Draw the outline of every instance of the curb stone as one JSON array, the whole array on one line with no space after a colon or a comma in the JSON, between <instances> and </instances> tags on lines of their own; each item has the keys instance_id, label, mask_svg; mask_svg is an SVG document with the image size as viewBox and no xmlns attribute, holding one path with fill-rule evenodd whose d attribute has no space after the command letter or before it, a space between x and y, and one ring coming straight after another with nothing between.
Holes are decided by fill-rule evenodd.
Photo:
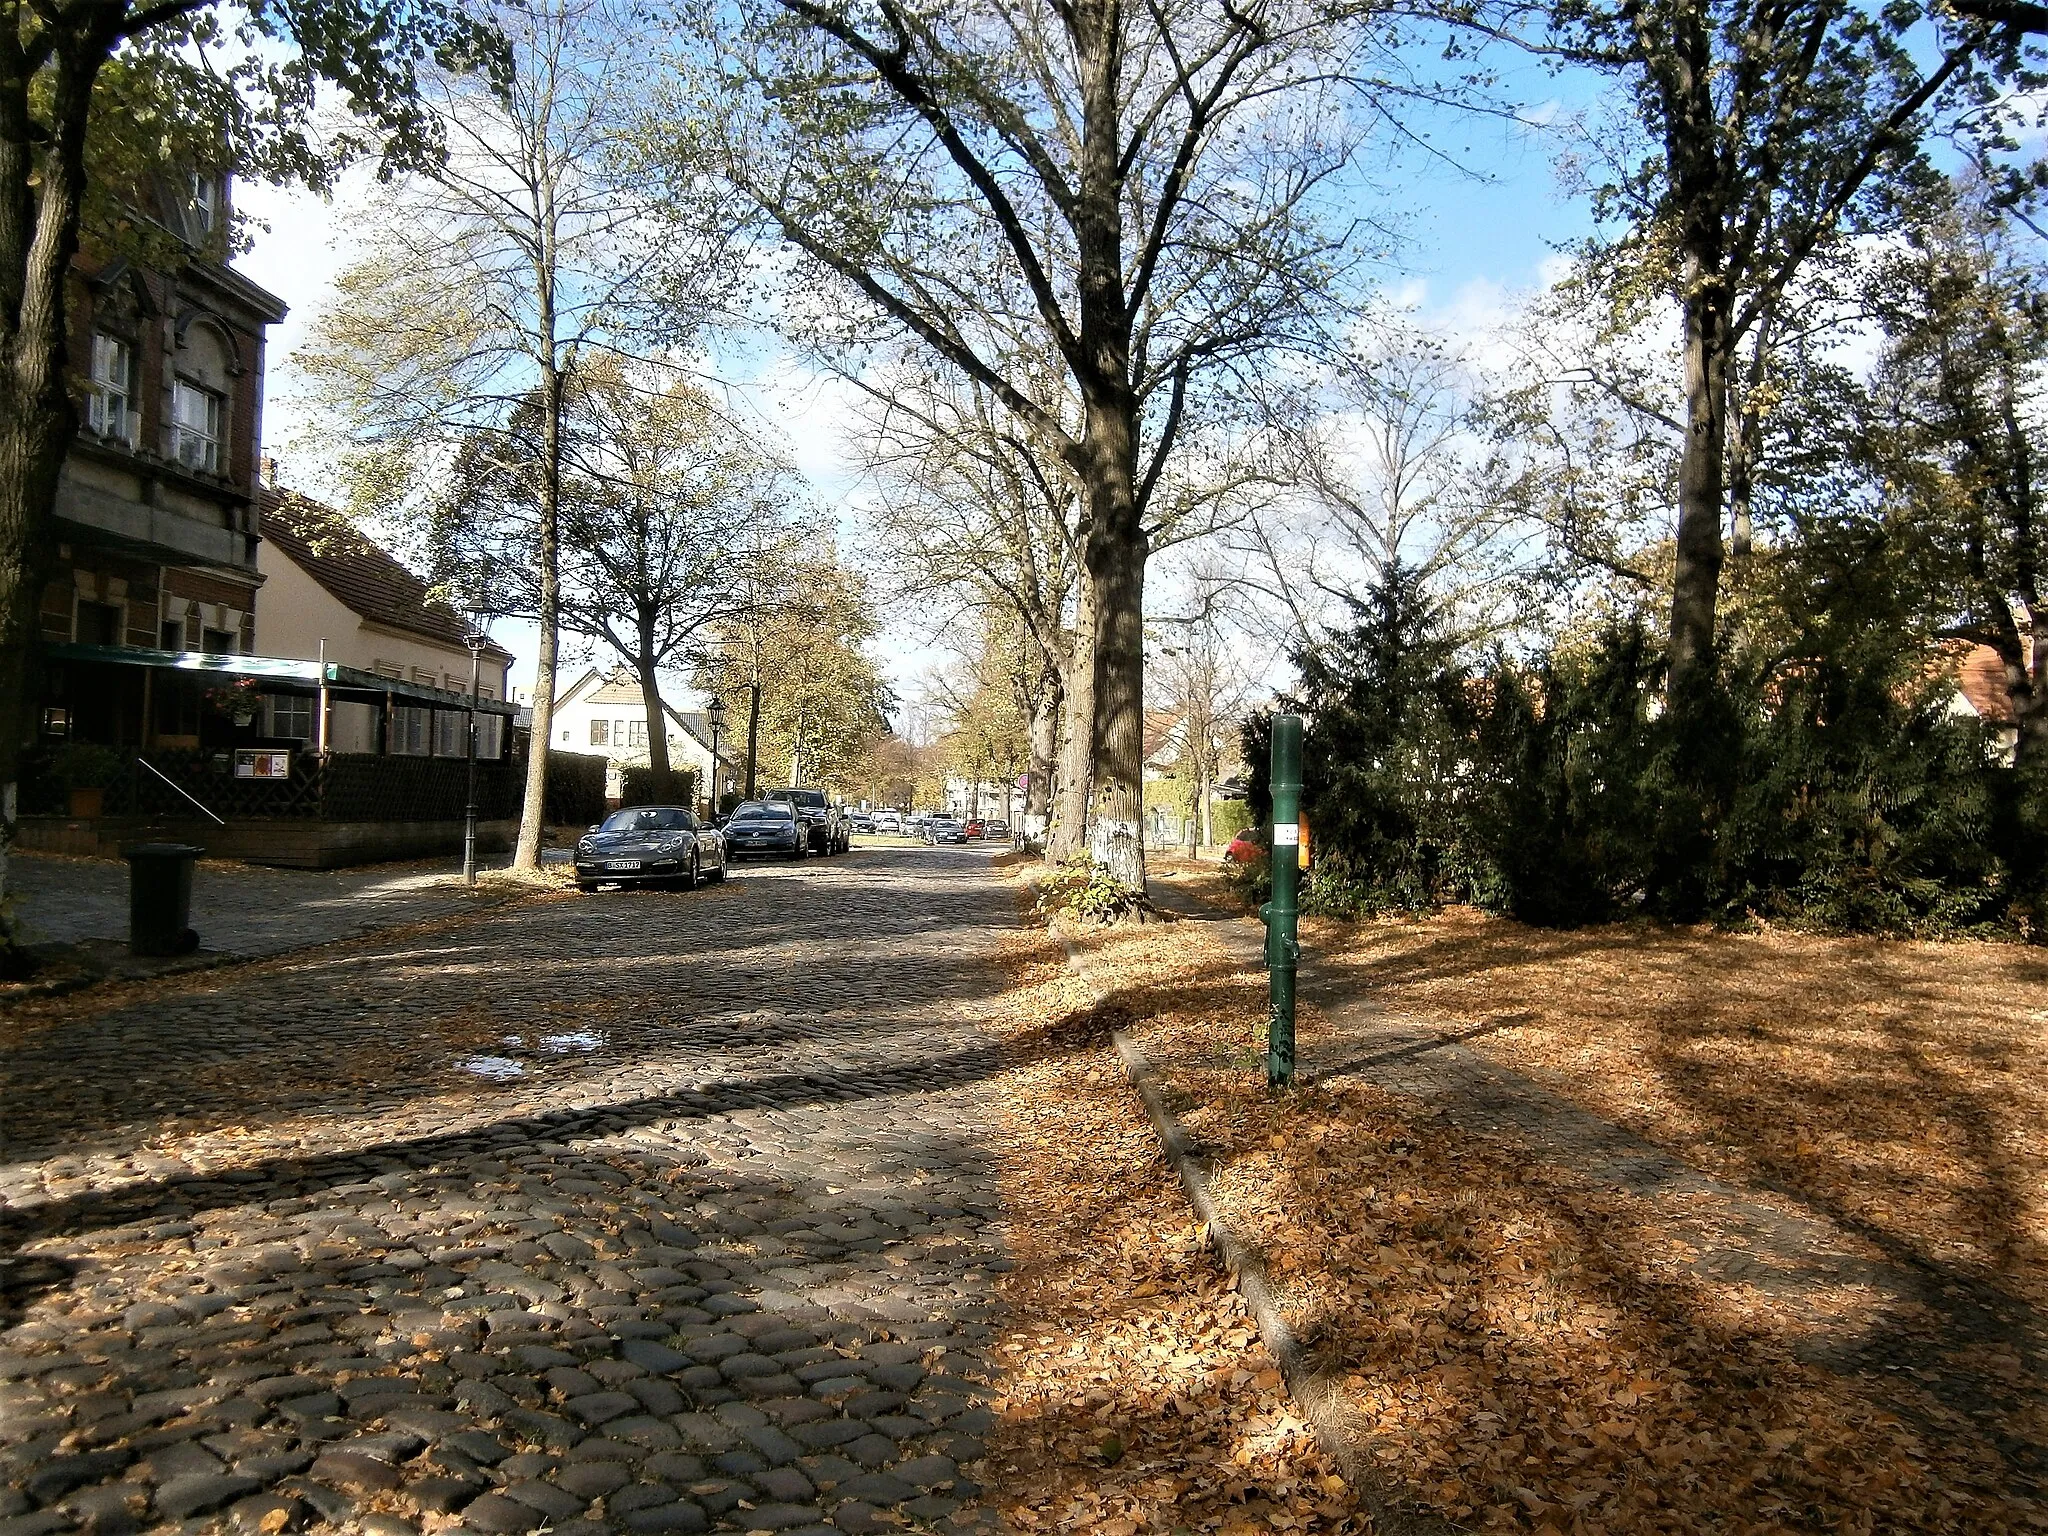
<instances>
[{"instance_id":1,"label":"curb stone","mask_svg":"<svg viewBox=\"0 0 2048 1536\"><path fill-rule=\"evenodd\" d=\"M1214 1202L1205 1173L1142 1050L1126 1029L1112 1029L1111 1037L1197 1218L1202 1222L1212 1246L1252 1314L1260 1339L1277 1363L1289 1395L1325 1453L1337 1465L1354 1495L1372 1518L1376 1536L1450 1536L1467 1528L1436 1515L1407 1509L1387 1488L1369 1449L1371 1435L1346 1401L1340 1381L1314 1364L1283 1315L1262 1252L1239 1232ZM1098 1005L1114 992L1056 921L1052 928L1072 968L1086 981Z\"/></svg>"}]
</instances>

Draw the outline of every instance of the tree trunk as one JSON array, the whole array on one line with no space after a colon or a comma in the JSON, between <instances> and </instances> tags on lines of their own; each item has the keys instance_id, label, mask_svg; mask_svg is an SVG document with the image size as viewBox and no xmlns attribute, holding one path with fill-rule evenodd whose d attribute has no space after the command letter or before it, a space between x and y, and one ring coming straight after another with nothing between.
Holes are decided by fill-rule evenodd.
<instances>
[{"instance_id":1,"label":"tree trunk","mask_svg":"<svg viewBox=\"0 0 2048 1536\"><path fill-rule=\"evenodd\" d=\"M7 895L8 857L16 834L20 759L32 731L28 700L29 662L54 546L52 525L59 478L78 420L66 383L65 281L77 249L84 178L83 151L92 87L105 52L93 43L84 44L84 61L61 53L51 77L50 113L58 132L48 139L33 121L28 98L31 80L16 76L0 94L0 659L0 838L0 901ZM0 945L12 947L15 934L5 905L0 905Z\"/></svg>"},{"instance_id":2,"label":"tree trunk","mask_svg":"<svg viewBox=\"0 0 2048 1536\"><path fill-rule=\"evenodd\" d=\"M1023 815L1027 823L1038 817L1041 828L1050 808L1050 797L1058 747L1061 712L1064 706L1065 692L1062 676L1058 666L1048 663L1034 705L1028 732L1029 753Z\"/></svg>"},{"instance_id":3,"label":"tree trunk","mask_svg":"<svg viewBox=\"0 0 2048 1536\"><path fill-rule=\"evenodd\" d=\"M1063 663L1063 708L1060 730L1058 800L1044 850L1047 862L1062 862L1086 848L1086 830L1093 783L1092 747L1094 727L1095 659L1097 619L1094 587L1084 568L1081 579L1073 638Z\"/></svg>"},{"instance_id":4,"label":"tree trunk","mask_svg":"<svg viewBox=\"0 0 2048 1536\"><path fill-rule=\"evenodd\" d=\"M646 735L653 794L657 803L675 803L679 798L672 782L672 768L668 751L664 710L661 698L650 628L644 625L640 632L640 648L635 664L647 720Z\"/></svg>"},{"instance_id":5,"label":"tree trunk","mask_svg":"<svg viewBox=\"0 0 2048 1536\"><path fill-rule=\"evenodd\" d=\"M1719 582L1724 558L1722 527L1727 398L1727 299L1716 264L1689 255L1686 262L1683 310L1687 429L1679 471L1675 564L1669 635L1670 706L1676 715L1688 712L1713 664Z\"/></svg>"},{"instance_id":6,"label":"tree trunk","mask_svg":"<svg viewBox=\"0 0 2048 1536\"><path fill-rule=\"evenodd\" d=\"M1096 593L1091 767L1093 779L1086 843L1095 860L1126 886L1140 893L1146 888L1142 828L1143 718L1143 589L1147 550L1146 536L1131 506L1133 479L1113 467L1093 491L1110 504L1107 515L1097 512L1086 553L1090 582Z\"/></svg>"},{"instance_id":7,"label":"tree trunk","mask_svg":"<svg viewBox=\"0 0 2048 1536\"><path fill-rule=\"evenodd\" d=\"M757 669L756 680L750 687L746 766L743 798L750 801L756 798L758 741L760 714L761 694Z\"/></svg>"},{"instance_id":8,"label":"tree trunk","mask_svg":"<svg viewBox=\"0 0 2048 1536\"><path fill-rule=\"evenodd\" d=\"M547 763L552 739L552 715L557 678L561 602L559 575L559 506L563 381L551 358L543 360L543 433L537 550L539 631L528 767L514 867L523 870L538 869L546 812Z\"/></svg>"}]
</instances>

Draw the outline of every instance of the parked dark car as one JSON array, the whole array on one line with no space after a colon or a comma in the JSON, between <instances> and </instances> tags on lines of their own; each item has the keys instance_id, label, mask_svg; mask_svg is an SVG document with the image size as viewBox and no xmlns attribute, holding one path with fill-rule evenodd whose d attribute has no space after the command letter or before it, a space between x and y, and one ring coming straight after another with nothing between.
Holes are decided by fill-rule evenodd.
<instances>
[{"instance_id":1,"label":"parked dark car","mask_svg":"<svg viewBox=\"0 0 2048 1536\"><path fill-rule=\"evenodd\" d=\"M736 806L724 829L728 848L732 854L780 854L787 857L804 858L810 849L809 830L797 817L794 807L783 801L748 801Z\"/></svg>"},{"instance_id":2,"label":"parked dark car","mask_svg":"<svg viewBox=\"0 0 2048 1536\"><path fill-rule=\"evenodd\" d=\"M700 823L689 809L672 806L640 806L618 810L580 839L575 850L575 872L579 890L594 891L600 884L643 885L671 885L693 890L702 878L721 882L727 875L727 842L722 832Z\"/></svg>"},{"instance_id":3,"label":"parked dark car","mask_svg":"<svg viewBox=\"0 0 2048 1536\"><path fill-rule=\"evenodd\" d=\"M1007 839L1010 835L1010 827L1006 820L989 820L985 825L984 832L985 836L992 839Z\"/></svg>"},{"instance_id":4,"label":"parked dark car","mask_svg":"<svg viewBox=\"0 0 2048 1536\"><path fill-rule=\"evenodd\" d=\"M862 810L855 810L848 813L847 820L852 831L871 834L877 831L877 819L873 812Z\"/></svg>"},{"instance_id":5,"label":"parked dark car","mask_svg":"<svg viewBox=\"0 0 2048 1536\"><path fill-rule=\"evenodd\" d=\"M967 839L964 824L958 819L947 816L932 816L926 820L922 833L924 841L929 845L945 843L964 843Z\"/></svg>"},{"instance_id":6,"label":"parked dark car","mask_svg":"<svg viewBox=\"0 0 2048 1536\"><path fill-rule=\"evenodd\" d=\"M811 852L828 855L846 852L851 848L851 832L841 809L833 804L824 790L806 788L770 789L762 799L787 803L792 806L798 818L808 828Z\"/></svg>"}]
</instances>

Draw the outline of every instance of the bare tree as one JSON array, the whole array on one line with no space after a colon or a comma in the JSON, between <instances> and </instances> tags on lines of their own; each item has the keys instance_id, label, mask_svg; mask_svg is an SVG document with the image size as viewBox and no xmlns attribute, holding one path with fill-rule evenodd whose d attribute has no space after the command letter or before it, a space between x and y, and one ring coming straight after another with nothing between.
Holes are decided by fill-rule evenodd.
<instances>
[{"instance_id":1,"label":"bare tree","mask_svg":"<svg viewBox=\"0 0 2048 1536\"><path fill-rule=\"evenodd\" d=\"M586 359L614 347L629 332L635 303L666 263L715 271L704 251L643 244L653 225L625 135L627 107L642 96L638 41L602 0L497 0L489 13L513 48L514 80L502 95L460 75L436 74L425 88L449 145L444 162L392 185L378 201L368 252L343 275L300 360L316 395L348 434L340 465L353 512L433 520L433 505L454 493L449 466L489 464L507 489L506 503L533 506L531 567L540 632L530 753L515 864L538 865L562 613L561 518L565 401Z\"/></svg>"},{"instance_id":2,"label":"bare tree","mask_svg":"<svg viewBox=\"0 0 2048 1536\"><path fill-rule=\"evenodd\" d=\"M1347 13L1292 0L1169 0L1142 7L1100 3L921 7L892 0L861 9L820 0L749 0L734 8L703 7L704 26L722 42L711 116L721 168L797 255L801 281L784 319L826 350L857 348L883 335L912 339L945 367L987 391L1064 465L1079 493L1082 584L1075 628L1092 639L1091 849L1123 882L1142 887L1143 588L1158 518L1157 495L1189 424L1213 418L1284 350L1321 344L1324 318L1342 304L1350 227L1321 219L1324 193L1350 162L1355 139L1347 95L1381 34ZM1058 359L1056 382L1032 371L1042 355Z\"/></svg>"}]
</instances>

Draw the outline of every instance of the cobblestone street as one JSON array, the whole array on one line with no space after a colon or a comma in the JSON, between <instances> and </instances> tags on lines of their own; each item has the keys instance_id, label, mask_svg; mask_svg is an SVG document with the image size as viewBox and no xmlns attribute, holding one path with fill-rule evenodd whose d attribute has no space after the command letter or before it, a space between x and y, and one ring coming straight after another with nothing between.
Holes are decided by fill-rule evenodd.
<instances>
[{"instance_id":1,"label":"cobblestone street","mask_svg":"<svg viewBox=\"0 0 2048 1536\"><path fill-rule=\"evenodd\" d=\"M987 955L1015 912L977 853L885 849L799 865L744 866L729 884L696 892L542 897L305 955L69 1000L0 1036L0 1536L172 1529L271 1533L325 1524L386 1536L418 1532L866 1531L908 1523L987 1529L974 1474L986 1431L993 1275L1005 1267L979 1087L1002 1060L975 1021L1000 981Z\"/></svg>"}]
</instances>

